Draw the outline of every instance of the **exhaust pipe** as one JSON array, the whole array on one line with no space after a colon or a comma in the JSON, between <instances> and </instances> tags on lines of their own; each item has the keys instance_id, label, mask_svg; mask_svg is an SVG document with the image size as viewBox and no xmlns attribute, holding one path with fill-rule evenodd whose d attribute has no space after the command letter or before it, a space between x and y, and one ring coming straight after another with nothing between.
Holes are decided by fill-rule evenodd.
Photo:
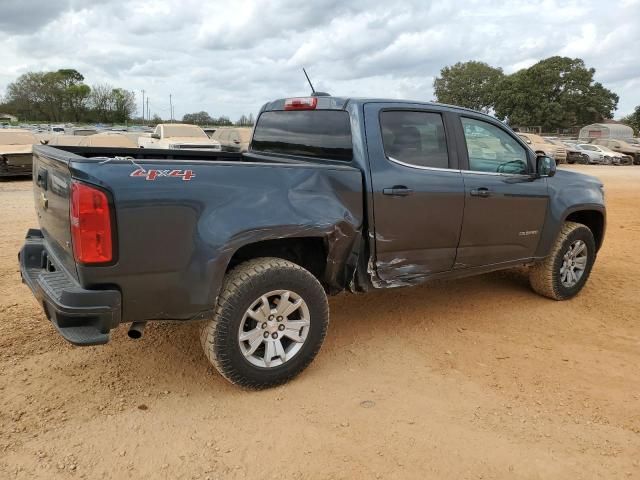
<instances>
[{"instance_id":1,"label":"exhaust pipe","mask_svg":"<svg viewBox=\"0 0 640 480\"><path fill-rule=\"evenodd\" d=\"M133 322L130 327L128 331L128 334L129 338L134 339L139 339L142 337L143 333L145 327L147 322L143 321L144 322Z\"/></svg>"}]
</instances>

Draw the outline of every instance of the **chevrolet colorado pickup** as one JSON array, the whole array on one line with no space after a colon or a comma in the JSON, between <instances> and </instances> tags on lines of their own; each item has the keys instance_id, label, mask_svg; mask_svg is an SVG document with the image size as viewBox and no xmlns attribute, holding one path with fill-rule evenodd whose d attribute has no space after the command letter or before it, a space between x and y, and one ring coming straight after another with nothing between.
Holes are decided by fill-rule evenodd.
<instances>
[{"instance_id":1,"label":"chevrolet colorado pickup","mask_svg":"<svg viewBox=\"0 0 640 480\"><path fill-rule=\"evenodd\" d=\"M329 317L327 295L420 284L431 279L455 278L518 266L529 266L532 290L550 299L565 300L577 295L586 283L605 234L605 209L602 185L596 178L558 169L551 158L539 156L505 125L490 116L457 107L406 101L315 96L272 101L261 109L248 153L35 146L33 170L34 194L40 228L29 231L19 256L22 276L58 332L74 345L106 344L112 329L130 322L129 337L139 338L147 320L204 320L200 341L208 359L227 380L252 389L282 384L302 371L315 358L326 334Z\"/></svg>"}]
</instances>

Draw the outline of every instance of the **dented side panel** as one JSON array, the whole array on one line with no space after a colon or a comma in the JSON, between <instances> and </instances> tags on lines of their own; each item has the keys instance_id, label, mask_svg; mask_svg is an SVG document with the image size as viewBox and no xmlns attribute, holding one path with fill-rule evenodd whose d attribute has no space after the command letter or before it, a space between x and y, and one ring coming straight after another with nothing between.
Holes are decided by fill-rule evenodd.
<instances>
[{"instance_id":1,"label":"dented side panel","mask_svg":"<svg viewBox=\"0 0 640 480\"><path fill-rule=\"evenodd\" d=\"M138 160L134 162L121 159L102 164L97 161L70 162L72 176L99 184L111 191L116 209L118 262L110 267L78 267L80 283L87 288L93 285L117 285L123 294L123 321L151 319L171 319L196 318L211 310L216 300L229 261L235 252L243 246L264 240L298 237L319 237L325 240L328 252L325 282L335 289L344 288L346 262L359 239L363 222L362 173L354 167L314 163L195 162ZM147 176L133 173L141 169L170 173L154 175L151 182ZM170 175L172 171L184 172L186 168L192 171L187 182L184 175Z\"/></svg>"}]
</instances>

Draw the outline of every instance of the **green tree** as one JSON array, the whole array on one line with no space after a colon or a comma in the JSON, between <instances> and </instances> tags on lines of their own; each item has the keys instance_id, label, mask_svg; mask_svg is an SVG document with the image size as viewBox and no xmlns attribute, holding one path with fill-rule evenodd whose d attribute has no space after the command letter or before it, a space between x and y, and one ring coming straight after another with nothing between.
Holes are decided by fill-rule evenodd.
<instances>
[{"instance_id":1,"label":"green tree","mask_svg":"<svg viewBox=\"0 0 640 480\"><path fill-rule=\"evenodd\" d=\"M51 122L70 121L78 122L85 120L122 123L130 119L137 110L134 92L104 84L96 85L92 88L85 84L83 75L75 69L61 69L53 72L27 72L8 85L2 108L3 110L29 120L43 120Z\"/></svg>"},{"instance_id":2,"label":"green tree","mask_svg":"<svg viewBox=\"0 0 640 480\"><path fill-rule=\"evenodd\" d=\"M595 69L586 67L583 60L556 56L545 59L526 69L521 70L504 78L496 92L495 103L495 113L498 118L509 121L510 125L538 125L547 131L600 121L605 118L612 118L619 99L617 95L593 80Z\"/></svg>"},{"instance_id":3,"label":"green tree","mask_svg":"<svg viewBox=\"0 0 640 480\"><path fill-rule=\"evenodd\" d=\"M637 105L633 113L621 119L621 122L633 128L636 134L640 134L640 105Z\"/></svg>"},{"instance_id":4,"label":"green tree","mask_svg":"<svg viewBox=\"0 0 640 480\"><path fill-rule=\"evenodd\" d=\"M214 124L214 119L205 111L199 111L201 112L189 113L184 115L182 120L184 123L188 123L192 124L201 125Z\"/></svg>"},{"instance_id":5,"label":"green tree","mask_svg":"<svg viewBox=\"0 0 640 480\"><path fill-rule=\"evenodd\" d=\"M222 126L233 126L233 122L226 116L221 116L216 119L213 119L213 125Z\"/></svg>"},{"instance_id":6,"label":"green tree","mask_svg":"<svg viewBox=\"0 0 640 480\"><path fill-rule=\"evenodd\" d=\"M110 121L118 123L123 123L131 119L137 108L135 96L133 92L120 88L114 88L111 92L112 117Z\"/></svg>"},{"instance_id":7,"label":"green tree","mask_svg":"<svg viewBox=\"0 0 640 480\"><path fill-rule=\"evenodd\" d=\"M481 111L487 113L493 109L495 101L495 92L504 76L502 69L492 67L486 63L475 61L470 61L463 63L459 62L452 66L448 66L441 69L440 76L434 79L434 92L438 102L456 105Z\"/></svg>"}]
</instances>

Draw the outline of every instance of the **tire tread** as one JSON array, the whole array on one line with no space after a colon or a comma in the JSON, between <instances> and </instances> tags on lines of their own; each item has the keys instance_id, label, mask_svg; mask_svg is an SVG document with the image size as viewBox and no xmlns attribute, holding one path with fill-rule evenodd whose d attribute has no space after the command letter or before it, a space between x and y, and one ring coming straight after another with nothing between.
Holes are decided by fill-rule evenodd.
<instances>
[{"instance_id":1,"label":"tire tread","mask_svg":"<svg viewBox=\"0 0 640 480\"><path fill-rule=\"evenodd\" d=\"M529 281L532 288L535 292L550 299L558 300L564 300L568 298L558 289L558 276L555 271L554 264L557 257L560 254L565 242L573 232L581 228L589 228L584 225L576 222L566 221L563 225L561 230L548 256L536 263L530 268L529 275Z\"/></svg>"},{"instance_id":2,"label":"tire tread","mask_svg":"<svg viewBox=\"0 0 640 480\"><path fill-rule=\"evenodd\" d=\"M228 316L230 308L241 296L241 289L249 288L253 280L271 270L279 269L288 270L297 270L305 273L309 279L315 282L319 288L323 288L319 281L304 268L290 261L275 257L260 257L239 264L226 275L212 318L204 325L201 331L200 338L203 349L209 361L223 377L232 383L250 389L263 389L286 383L307 367L315 357L319 350L326 335L328 320L323 323L320 340L311 353L299 367L282 376L276 380L269 379L261 382L251 381L240 374L229 357L223 353L225 349L221 349L221 339L229 334L228 328L231 320ZM323 316L328 319L328 303L325 297Z\"/></svg>"}]
</instances>

